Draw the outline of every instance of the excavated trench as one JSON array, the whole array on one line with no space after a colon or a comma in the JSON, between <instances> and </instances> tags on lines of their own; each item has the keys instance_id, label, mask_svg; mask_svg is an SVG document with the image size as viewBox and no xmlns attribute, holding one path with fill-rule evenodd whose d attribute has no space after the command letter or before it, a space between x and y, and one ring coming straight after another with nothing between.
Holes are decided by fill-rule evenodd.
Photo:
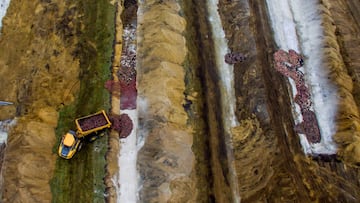
<instances>
[{"instance_id":1,"label":"excavated trench","mask_svg":"<svg viewBox=\"0 0 360 203\"><path fill-rule=\"evenodd\" d=\"M199 200L205 202L233 202L231 194L230 181L228 175L227 151L224 137L225 133L223 124L221 96L219 85L219 74L216 66L214 44L210 25L208 19L208 14L206 1L192 1L184 4L184 14L187 21L187 45L189 51L186 82L188 89L196 84L200 93L195 107L188 109L188 114L193 125L198 127L198 134L195 136L200 138L194 140L193 149L197 158L197 172L199 176L198 188L203 188ZM194 118L192 115L198 109L202 110L201 119Z\"/></svg>"},{"instance_id":2,"label":"excavated trench","mask_svg":"<svg viewBox=\"0 0 360 203\"><path fill-rule=\"evenodd\" d=\"M237 164L237 172L240 194L242 202L253 202L257 201L270 202L298 201L303 202L317 201L330 202L351 202L358 198L358 177L358 169L344 166L335 156L317 156L310 159L304 156L298 137L294 130L294 121L291 111L290 97L288 93L289 85L285 78L274 71L272 54L277 50L273 37L273 32L265 3L256 0L248 1L220 1L220 11L223 24L229 44L230 49L235 52L247 53L249 57L242 64L235 64L235 88L237 100L237 116L241 122L238 133L244 134L241 137L235 132L233 136L235 158ZM332 187L323 187L330 182L332 183ZM341 194L337 191L344 189ZM245 137L246 133L250 136Z\"/></svg>"},{"instance_id":3,"label":"excavated trench","mask_svg":"<svg viewBox=\"0 0 360 203\"><path fill-rule=\"evenodd\" d=\"M23 120L11 136L7 150L4 181L7 185L4 189L2 199L9 201L31 201L76 202L118 202L128 197L139 202L239 202L265 202L357 202L360 198L360 169L345 165L334 155L308 157L304 155L295 127L292 111L290 88L288 80L273 68L273 54L277 49L266 3L259 0L219 0L219 12L230 52L243 54L247 57L243 62L234 64L234 83L236 103L235 114L239 123L228 132L224 123L227 108L222 94L221 79L216 56L217 50L208 7L206 0L176 1L143 1L127 0L118 2L118 9L107 1L102 1L95 5L82 3L72 5L71 12L80 11L79 20L69 24L67 17L57 24L64 27L64 42L75 47L72 56L79 59L81 83L78 95L66 107L55 105L53 113L61 109L59 122L51 125L38 123L44 116L32 118L37 122ZM24 154L32 154L31 147L34 142L22 143L14 134L20 135L33 124L40 127L28 132L27 137L34 136L43 127L49 128L48 133L57 128L57 138L73 126L73 119L82 115L93 112L99 107L108 108L108 95L103 85L108 78L112 46L120 52L119 56L112 56L120 68L120 55L128 43L116 37L112 45L114 29L112 22L119 18L121 22L114 23L125 30L126 26L137 23L136 55L137 85L138 95L136 108L139 114L136 149L136 167L138 179L133 178L128 183L114 181L118 172L127 172L124 166L118 165L119 152L124 145L120 144L118 134L112 132L108 139L102 139L93 144L88 145L70 161L57 158L53 176L38 180L44 185L39 186L31 181L39 168L43 171L49 171L41 166L47 159L38 159L27 162L22 159L16 164L21 149L25 149ZM337 15L335 22L338 42L349 72L357 88L359 79L355 61L357 56L352 44L360 40L357 36L346 35L348 29L341 16L354 20L355 32L359 31L359 4L354 1L338 1L344 4L327 3L333 15ZM119 188L131 186L132 180L138 187L124 196ZM43 98L43 94L31 93L28 103ZM119 92L113 93L113 103L118 102L118 108L111 108L120 112ZM78 33L67 35L72 23L79 27ZM38 112L37 107L28 110L24 105L19 113L25 115L31 111ZM336 8L349 8L353 13L346 16ZM87 12L93 14L83 23L82 14ZM36 172L29 173L29 169L21 167L24 162ZM41 199L40 191L47 191L46 201ZM355 99L359 98L358 90L354 90ZM37 154L40 158L44 152L42 148ZM122 10L121 18L114 9ZM42 1L46 9L51 7L46 2ZM28 127L21 131L21 124ZM53 140L54 150L58 146ZM53 59L60 53L54 52ZM115 35L121 35L116 28ZM16 174L19 167L21 175ZM48 69L51 65L43 66ZM47 185L50 180L51 188Z\"/></svg>"},{"instance_id":4,"label":"excavated trench","mask_svg":"<svg viewBox=\"0 0 360 203\"><path fill-rule=\"evenodd\" d=\"M270 192L266 194L268 200L274 201L281 196L289 200L302 199L309 202L307 197L302 197L301 191L307 191L301 180L301 176L293 159L294 154L302 154L300 145L293 130L293 121L286 82L272 67L272 54L276 47L272 38L271 30L267 16L265 4L257 1L229 3L229 1L220 1L220 11L229 43L230 51L247 54L247 59L242 63L235 64L234 70L235 78L235 92L237 100L236 113L238 120L242 121L241 126L245 132L238 132L234 129L233 141L235 145L231 146L225 142L227 134L223 125L224 117L222 105L227 105L221 100L220 85L220 74L216 66L215 48L210 25L206 1L193 1L184 5L184 14L187 21L187 43L189 51L188 62L193 69L188 69L187 85L191 88L192 84L198 83L202 103L191 103L202 107L202 119L193 120L195 127L199 121L202 127L201 134L202 138L194 142L193 149L197 154L199 174L199 185L205 186L202 195L198 195L200 200L214 202L237 202L236 192L240 192L241 201L250 202L259 200L259 192L266 193L263 186L272 182L274 188L279 188L276 193ZM234 147L235 160L238 180L232 179L227 149ZM249 138L239 142L236 137L246 133L249 129L253 130ZM190 107L188 114L191 119L192 111ZM242 183L237 191L237 182ZM297 190L290 188L295 184ZM275 169L280 172L274 174ZM260 153L264 156L254 155ZM230 24L234 21L238 24ZM277 182L280 178L283 182ZM238 10L242 11L235 14Z\"/></svg>"},{"instance_id":5,"label":"excavated trench","mask_svg":"<svg viewBox=\"0 0 360 203\"><path fill-rule=\"evenodd\" d=\"M138 54L139 96L148 102L147 113L140 112L139 127L143 130L147 129L150 133L146 137L144 145L139 152L138 159L138 167L140 178L140 185L139 198L140 202L162 201L199 202L233 202L235 198L231 186L234 180L230 179L227 150L228 146L225 142L226 133L223 126L222 97L219 86L220 79L217 66L212 33L209 21L206 1L188 1L178 5L173 2L166 3L156 2L140 5L140 9L145 11L144 16L151 16L140 20L140 36ZM160 65L153 65L158 59L163 67L169 63L175 64L171 65L172 70L163 68L163 75L170 71L175 71L178 67L175 63L179 59L154 51L155 55L148 59L148 54L153 49L149 46L156 47L157 40L170 41L171 46L181 44L180 42L171 42L171 36L166 36L159 38L155 35L152 40L147 41L147 34L152 33L152 23L159 23L159 34L167 33L172 34L176 41L179 35L174 33L180 27L173 27L182 17L186 22L186 26L183 31L179 32L184 37L187 54L183 61L178 64L183 66L177 70L184 71L182 79L179 75L172 75L168 77L185 84L183 91L178 91L177 87L168 86L166 91L175 91L168 96L174 95L178 98L165 97L161 101L163 89L155 89L157 84L147 82L154 79L147 76L156 73ZM167 107L166 103L162 110L154 110L158 104L152 101L161 103L170 99L182 102L179 111L186 111L187 121L179 121L164 117ZM181 164L183 156L188 156L186 147L174 154L167 147L179 144L175 148L179 148L187 142L185 136L177 137L188 132L185 128L189 128L192 142L190 146L194 157L194 165L188 165L185 170ZM174 18L163 24L162 19L151 21L152 18L156 18L162 14L149 14L152 8L169 9L166 7L177 8L174 13L171 9L170 16ZM169 196L165 188L169 185L171 189ZM163 145L168 139L175 143ZM190 156L188 160L184 160L188 164L192 162ZM179 174L187 174L190 169L191 174L183 176ZM151 90L152 96L146 93ZM180 170L178 175L173 171ZM143 22L149 19L149 24ZM182 16L180 18L174 17L176 15ZM174 25L167 25L172 21ZM161 80L167 80L164 76ZM185 177L190 176L191 180ZM167 31L169 26L171 31ZM141 137L143 132L139 132Z\"/></svg>"}]
</instances>

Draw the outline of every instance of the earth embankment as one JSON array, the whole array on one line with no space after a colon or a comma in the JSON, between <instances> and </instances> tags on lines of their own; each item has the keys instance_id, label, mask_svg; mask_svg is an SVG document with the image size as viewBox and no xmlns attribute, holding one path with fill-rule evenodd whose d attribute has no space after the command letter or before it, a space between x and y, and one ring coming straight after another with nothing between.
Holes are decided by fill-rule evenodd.
<instances>
[{"instance_id":1,"label":"earth embankment","mask_svg":"<svg viewBox=\"0 0 360 203\"><path fill-rule=\"evenodd\" d=\"M337 118L338 131L335 137L340 147L338 155L305 156L295 130L289 81L273 68L273 53L277 50L265 1L245 0L235 1L219 0L219 9L230 52L245 54L246 60L234 65L237 127L232 129L232 143L226 142L224 128L218 69L215 62L215 51L206 1L140 1L137 13L137 77L139 122L137 139L142 146L138 153L137 167L140 177L139 202L235 202L239 193L242 202L355 202L360 199L359 176L359 140L359 65L358 52L360 25L358 12L360 4L355 0L323 1L319 3L324 29L324 58L329 77L337 84L339 93L339 113ZM105 202L115 202L119 186L115 185L112 178L118 173L119 138L117 133L112 132L107 140L103 138L87 146L70 161L57 158L56 149L61 135L74 126L73 122L75 118L95 112L101 108L110 109L110 96L104 88L104 82L111 78L110 67L112 62L113 74L121 66L120 62L122 46L122 20L126 23L136 17L123 14L121 1L98 1L90 3L83 1L26 1L12 0L3 27L0 43L0 76L0 100L15 102L13 106L1 107L0 119L17 118L17 125L10 131L4 161L3 169L2 201L7 202ZM113 92L111 108L113 113L119 113L119 92ZM233 164L236 170L237 180L232 180L228 167ZM234 161L230 163L226 152L229 146L233 149ZM114 2L120 3L115 9Z\"/></svg>"},{"instance_id":2,"label":"earth embankment","mask_svg":"<svg viewBox=\"0 0 360 203\"><path fill-rule=\"evenodd\" d=\"M70 202L70 197L85 202L94 200L104 201L104 185L103 181L105 166L104 154L107 148L106 139L102 139L96 146L85 147L81 157L81 161L66 162L57 156L57 148L61 135L70 129L75 129L74 119L99 110L108 108L109 95L103 87L104 83L109 76L111 55L113 18L112 5L107 1L98 1L97 5L81 1L76 2L64 1L30 1L26 2L13 0L3 21L2 34L0 40L1 48L0 52L1 76L0 85L4 91L0 93L2 100L11 101L14 105L0 110L2 118L16 118L17 122L15 127L10 131L5 152L3 169L2 202Z\"/></svg>"},{"instance_id":3,"label":"earth embankment","mask_svg":"<svg viewBox=\"0 0 360 203\"><path fill-rule=\"evenodd\" d=\"M53 174L55 165L56 155L52 153L52 149L56 142L55 132L54 130L57 125L58 116L58 110L64 104L68 104L74 101L75 96L71 90L78 90L77 77L79 70L79 60L73 58L72 52L75 48L73 44L64 42L66 37L60 33L65 31L65 27L57 26L66 15L65 10L69 5L62 1L51 3L35 1L24 2L15 0L11 3L6 16L3 20L3 25L1 39L0 61L1 67L1 99L15 103L7 108L10 110L1 110L2 119L18 117L16 127L10 131L5 152L4 163L2 174L4 180L2 190L2 202L19 202L23 201L44 202L52 201L49 181ZM77 18L76 13L68 14L68 18ZM75 34L75 27L66 31ZM75 37L67 40L77 40Z\"/></svg>"}]
</instances>

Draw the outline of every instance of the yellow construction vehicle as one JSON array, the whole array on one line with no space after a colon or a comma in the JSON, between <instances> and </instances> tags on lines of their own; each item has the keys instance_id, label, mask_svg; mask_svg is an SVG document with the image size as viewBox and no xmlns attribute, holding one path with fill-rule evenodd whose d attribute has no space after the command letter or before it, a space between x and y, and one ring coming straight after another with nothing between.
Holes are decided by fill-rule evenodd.
<instances>
[{"instance_id":1,"label":"yellow construction vehicle","mask_svg":"<svg viewBox=\"0 0 360 203\"><path fill-rule=\"evenodd\" d=\"M107 115L104 110L98 112L90 115L75 119L75 123L76 125L77 131L70 130L64 135L62 137L61 141L59 145L58 153L60 157L67 159L71 159L77 151L80 151L84 141L87 140L91 142L97 139L98 137L104 134L98 134L98 132L104 129L111 127L111 123Z\"/></svg>"}]
</instances>

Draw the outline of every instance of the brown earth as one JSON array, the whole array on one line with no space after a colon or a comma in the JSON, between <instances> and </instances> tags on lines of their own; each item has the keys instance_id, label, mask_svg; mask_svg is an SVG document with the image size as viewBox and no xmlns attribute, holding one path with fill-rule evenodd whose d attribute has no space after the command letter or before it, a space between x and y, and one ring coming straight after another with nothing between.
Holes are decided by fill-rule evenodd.
<instances>
[{"instance_id":1,"label":"brown earth","mask_svg":"<svg viewBox=\"0 0 360 203\"><path fill-rule=\"evenodd\" d=\"M169 1L162 4L155 1L147 1L139 4L139 8L144 14L138 18L138 53L137 58L142 60L138 60L138 93L140 102L144 105L139 106L140 132L145 133L146 139L145 145L140 149L138 157L138 166L143 188L139 194L140 202L194 202L197 195L188 195L197 191L196 186L196 180L192 179L191 174L194 168L194 155L191 148L193 143L192 128L187 123L187 115L182 106L184 98L185 84L184 80L185 74L183 65L187 52L186 42L183 33L186 27L186 22L184 18L179 15L180 5L174 1Z\"/></svg>"},{"instance_id":2,"label":"brown earth","mask_svg":"<svg viewBox=\"0 0 360 203\"><path fill-rule=\"evenodd\" d=\"M354 0L322 1L322 5L326 40L324 52L328 53L330 77L337 82L341 98L336 139L340 146L338 157L307 157L303 154L296 132L291 110L287 80L272 67L272 55L277 49L273 39L265 4L260 0L236 1L220 0L219 9L231 51L247 54L246 61L235 64L236 115L241 124L233 129L232 143L225 142L226 134L222 125L220 94L217 87L218 75L214 66L214 51L204 1L189 1L181 4L174 0L166 1L139 1L139 8L144 15L138 16L138 48L137 52L139 125L138 136L146 140L138 155L138 168L142 186L139 195L139 202L236 202L234 191L239 194L242 202L357 202L360 198L360 173L356 166L359 162L359 89L360 83L358 49L360 41L360 3ZM72 102L78 89L79 61L74 58L77 29L82 29L75 19L81 18L70 1L26 1L12 0L3 27L0 45L0 72L1 100L15 102L13 106L1 107L0 119L18 117L17 124L10 132L2 173L4 178L2 197L4 202L50 202L52 198L49 183L55 167L55 154L51 153L56 142L54 129L57 125L58 111L62 106ZM105 180L109 202L116 202L116 187L111 180L118 172L117 158L119 147L119 135L113 131L109 137L109 149L107 155L107 175ZM118 6L117 10L113 65L113 79L117 82L116 71L120 67L123 6ZM112 113L120 113L119 93L114 93L112 99ZM229 167L234 164L237 180L233 180ZM233 149L234 161L230 162L226 149Z\"/></svg>"},{"instance_id":3,"label":"brown earth","mask_svg":"<svg viewBox=\"0 0 360 203\"><path fill-rule=\"evenodd\" d=\"M209 188L207 192L194 189L193 193L197 200L223 202L236 201L232 193L237 186L242 202L279 202L290 201L309 202L313 201L328 202L351 202L360 198L359 188L359 169L355 167L358 162L357 120L358 110L355 104L356 93L351 80L340 57L334 57L347 49L340 50L334 42L340 40L328 15L331 5L336 10L349 9L346 4L324 2L321 6L323 13L325 32L325 42L324 53L328 53L327 58L330 75L328 77L335 81L342 96L339 103L338 132L334 137L340 146L338 156L327 156L308 157L303 154L295 128L291 108L288 81L273 69L273 54L277 49L273 39L266 8L263 1L220 1L220 10L224 27L231 51L247 54L247 58L244 62L235 64L235 87L237 102L237 115L240 125L233 129L233 145L234 161L239 185L234 185L224 151L227 147L223 140L226 135L221 124L221 110L217 107L221 104L216 86L217 72L213 69L214 63L213 58L209 27L203 19L207 16L202 3L198 1L179 6L180 12L184 12L187 24L186 37L186 44L189 50L188 61L182 63L186 72L186 63L193 65L194 72L198 74L191 79L185 74L186 82L200 80L202 87L196 95L204 96L204 112L197 122L206 122L203 132L210 138L202 140L209 145L210 156L208 160L211 170L202 168L202 171L195 173L195 184L203 183L203 178L208 174L211 180L204 187ZM163 88L159 88L161 78L171 78L162 71L162 75L154 74L162 67L159 61L166 60L181 61L173 56L179 56L178 49L167 43L176 43L178 38L168 33L162 36L162 18L173 31L178 22L170 22L178 16L169 14L163 8L172 9L171 3L150 2L143 8L147 13L140 17L150 21L141 21L140 35L146 40L149 34L152 40L140 42L140 72L139 92L148 99L157 101L149 104L146 113L142 114L143 124L149 132L149 137L139 155L139 168L145 185L140 194L140 201L165 201L170 195L167 186L171 180L170 170L163 170L156 161L158 156L173 157L164 153L166 137L157 128L167 127L170 117L167 108L156 108L161 103L164 107L164 100L172 104L172 96L181 97L181 94L176 95L177 89L168 84L167 89L174 89L171 94L162 97ZM188 100L185 90L184 107L188 107L188 123L191 124L193 112L202 102L199 96ZM202 160L195 156L195 170L205 166L198 162ZM354 27L356 16L349 15L353 20L344 25ZM193 142L193 151L197 156L195 146L201 148L201 144ZM160 11L153 20L151 11L156 9ZM155 24L158 31L147 31L154 27L151 22ZM358 34L348 38L352 43ZM330 18L342 19L337 16L330 16ZM353 59L355 64L357 59L354 53ZM178 124L170 127L180 128ZM193 51L195 45L199 51ZM193 141L197 134L193 132ZM154 63L158 66L148 65ZM185 82L185 87L190 85ZM160 187L156 191L154 187Z\"/></svg>"},{"instance_id":4,"label":"brown earth","mask_svg":"<svg viewBox=\"0 0 360 203\"><path fill-rule=\"evenodd\" d=\"M50 202L51 196L49 181L55 166L56 155L51 152L56 141L54 128L57 126L58 110L62 105L70 103L75 99L73 94L78 88L79 61L74 59L72 52L74 50L73 43L76 39L75 34L76 25L71 24L71 20L78 17L76 12L69 12L71 2L59 1L25 1L12 0L4 21L0 41L0 62L1 66L0 73L1 77L0 84L1 88L0 99L11 102L15 105L1 109L1 119L17 117L17 125L10 131L4 161L2 197L4 202L21 202L25 200L29 202Z\"/></svg>"},{"instance_id":5,"label":"brown earth","mask_svg":"<svg viewBox=\"0 0 360 203\"><path fill-rule=\"evenodd\" d=\"M76 184L91 188L102 188L104 182L92 182L97 174L104 175L105 166L100 159L105 160L102 156L94 157L88 152L90 158L72 165L77 167L66 167L70 165L65 161L59 164L56 153L58 140L54 132L60 128L58 124L60 110L64 118L63 107L74 103L79 95L80 83L79 78L87 78L97 74L96 70L90 73L85 72L98 68L88 61L94 62L109 60L107 53L101 53L102 59L92 59L98 55L97 51L106 46L107 33L111 28L114 19L108 19L108 15L101 15L111 9L110 1L102 1L103 4L97 7L85 7L81 1L74 2L70 1L43 0L27 2L13 0L3 21L2 34L0 38L0 78L0 85L3 89L0 94L1 100L12 101L14 105L0 109L1 119L16 118L17 124L10 132L5 153L2 175L4 180L1 189L1 202L48 202L66 198L54 198L62 195L69 196L72 186L76 187ZM61 182L74 181L75 174L71 171L82 170L85 182L70 184L67 192L63 192L62 185L49 185ZM101 191L96 195L87 195L88 191L81 191L77 193L82 197L72 197L81 199L92 198L105 200ZM106 22L105 27L97 26L91 27L84 24L93 16L100 22ZM97 43L101 40L95 39L83 39L89 36L93 37L103 34L101 48ZM95 108L103 108L109 100L104 93L99 99L108 99L97 103L104 104ZM94 148L102 151L102 144L97 144ZM93 100L86 94L89 102L98 102ZM88 171L85 167L90 163L92 167ZM82 84L99 81L81 81ZM100 67L104 65L109 73L109 67L100 63ZM83 12L94 11L86 16ZM89 32L99 30L99 32L94 34ZM105 154L102 152L96 152L92 154ZM99 82L107 76L101 76ZM74 115L69 120L73 123ZM56 171L58 179L54 180ZM56 189L61 191L52 194ZM65 168L72 170L60 171ZM64 127L68 130L70 124ZM84 115L84 111L77 114ZM56 167L63 166L60 170ZM100 180L104 177L100 177L96 181Z\"/></svg>"},{"instance_id":6,"label":"brown earth","mask_svg":"<svg viewBox=\"0 0 360 203\"><path fill-rule=\"evenodd\" d=\"M342 57L330 57L340 53L338 48L330 48L335 44L329 42L324 49L324 53L330 53L327 57L329 62L328 66L331 71L333 80L337 82L340 91L343 95L340 105L339 117L346 117L347 121L339 120L338 134L334 137L339 143L344 142L338 139L347 140L340 148L339 156L345 163L341 162L336 158L314 160L303 155L297 136L294 130L294 123L291 113L287 83L272 67L272 54L277 50L273 40L264 2L253 0L249 1L221 1L221 14L230 49L235 52L248 53L248 58L245 62L235 65L235 85L237 100L237 116L241 123L234 131L234 149L240 196L243 202L286 202L290 201L303 202L317 201L324 202L354 202L359 199L359 169L350 166L358 163L357 146L357 127L358 109L355 105L352 93L352 82L341 61L333 61ZM324 16L325 35L330 39L340 40L335 37L334 27L326 19L326 14L331 13L331 18L341 22L348 28L359 29L354 25L355 20L345 2L330 3L326 1L323 6ZM355 32L348 32L348 39L355 40L358 33L353 38L349 36ZM341 20L346 12L350 21ZM341 11L341 16L332 16L335 11ZM333 9L330 13L325 11L331 4ZM333 49L333 53L326 51L326 47ZM353 57L355 65L358 58ZM354 69L347 67L356 73L356 67ZM352 126L356 128L350 128L345 126ZM355 46L352 51L356 52ZM345 115L354 115L349 117ZM354 4L359 5L350 0Z\"/></svg>"}]
</instances>

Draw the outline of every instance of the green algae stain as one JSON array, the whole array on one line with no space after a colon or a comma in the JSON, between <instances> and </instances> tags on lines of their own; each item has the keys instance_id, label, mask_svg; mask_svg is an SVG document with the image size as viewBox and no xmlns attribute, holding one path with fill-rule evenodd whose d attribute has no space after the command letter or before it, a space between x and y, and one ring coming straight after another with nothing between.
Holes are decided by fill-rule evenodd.
<instances>
[{"instance_id":1,"label":"green algae stain","mask_svg":"<svg viewBox=\"0 0 360 203\"><path fill-rule=\"evenodd\" d=\"M77 1L77 8L84 14L81 20L84 27L78 37L77 51L73 56L80 59L80 90L74 103L61 109L56 135L59 142L62 135L70 129L75 129L75 118L87 115L98 111L102 109L108 110L110 107L110 94L104 89L104 84L111 76L111 70L112 46L114 38L114 29L115 7L106 0L98 0L89 2L84 0ZM56 167L53 178L50 183L52 193L53 197L52 202L105 202L105 186L104 181L106 161L105 160L105 155L108 145L106 137L102 137L94 142L86 144L71 160L66 160L59 157L56 163ZM57 153L58 143L54 148L54 153Z\"/></svg>"}]
</instances>

